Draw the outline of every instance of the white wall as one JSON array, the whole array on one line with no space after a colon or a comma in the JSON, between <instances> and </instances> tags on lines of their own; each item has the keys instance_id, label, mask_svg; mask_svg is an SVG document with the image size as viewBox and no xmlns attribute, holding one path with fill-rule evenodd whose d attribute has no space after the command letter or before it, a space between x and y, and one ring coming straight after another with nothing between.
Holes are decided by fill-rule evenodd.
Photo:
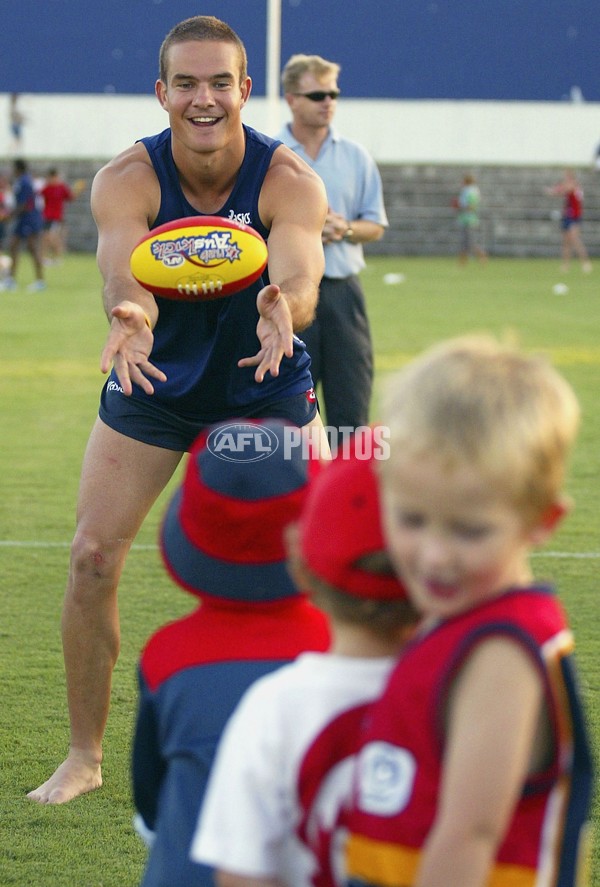
<instances>
[{"instance_id":1,"label":"white wall","mask_svg":"<svg viewBox=\"0 0 600 887\"><path fill-rule=\"evenodd\" d=\"M344 99L340 103L335 122L344 134L364 144L379 163L428 163L546 165L588 166L600 141L600 103L562 103L360 100ZM142 136L158 132L167 125L167 116L153 96L27 94L21 97L20 107L26 116L21 154L29 158L110 158ZM290 117L283 99L274 106L262 98L252 98L244 112L245 123L271 134ZM8 125L8 95L0 95L0 120L7 121L0 131L0 158L14 154Z\"/></svg>"}]
</instances>

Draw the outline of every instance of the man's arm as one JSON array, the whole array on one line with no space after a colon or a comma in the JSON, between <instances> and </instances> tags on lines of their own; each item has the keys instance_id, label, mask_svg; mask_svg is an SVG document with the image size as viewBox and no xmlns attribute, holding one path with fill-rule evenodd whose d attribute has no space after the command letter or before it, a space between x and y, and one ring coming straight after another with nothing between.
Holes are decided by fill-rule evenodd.
<instances>
[{"instance_id":1,"label":"man's arm","mask_svg":"<svg viewBox=\"0 0 600 887\"><path fill-rule=\"evenodd\" d=\"M328 209L325 187L320 177L300 158L288 148L281 146L276 152L266 178L259 204L261 216L270 228L268 241L269 253L269 280L279 286L289 306L295 331L300 331L312 322L318 298L319 284L326 268L321 237Z\"/></svg>"},{"instance_id":2,"label":"man's arm","mask_svg":"<svg viewBox=\"0 0 600 887\"><path fill-rule=\"evenodd\" d=\"M321 235L327 213L327 200L324 186L320 178L300 158L283 146L276 151L264 184L259 203L261 217L270 230L268 241L269 256L268 269L271 284L259 292L257 306L260 315L257 332L261 347L256 355L240 360L239 366L257 366L255 377L260 383L268 371L277 376L283 355L291 356L293 352L293 332L303 330L312 322L318 298L319 288L325 265Z\"/></svg>"},{"instance_id":3,"label":"man's arm","mask_svg":"<svg viewBox=\"0 0 600 887\"><path fill-rule=\"evenodd\" d=\"M355 244L379 241L385 233L385 227L380 223L367 219L347 219L341 214L329 209L322 237L324 243L336 242L347 240L351 243Z\"/></svg>"},{"instance_id":4,"label":"man's arm","mask_svg":"<svg viewBox=\"0 0 600 887\"><path fill-rule=\"evenodd\" d=\"M150 378L164 381L165 375L149 362L153 341L152 331L157 319L158 311L154 297L137 283L131 274L129 262L132 249L149 230L150 220L156 213L160 196L158 184L151 166L145 161L142 146L136 145L107 165L96 176L92 187L91 206L98 230L97 262L104 281L103 294L105 310L111 326L101 359L101 371L107 373L113 364L125 394L131 394L133 383L138 383L149 395L154 391Z\"/></svg>"}]
</instances>

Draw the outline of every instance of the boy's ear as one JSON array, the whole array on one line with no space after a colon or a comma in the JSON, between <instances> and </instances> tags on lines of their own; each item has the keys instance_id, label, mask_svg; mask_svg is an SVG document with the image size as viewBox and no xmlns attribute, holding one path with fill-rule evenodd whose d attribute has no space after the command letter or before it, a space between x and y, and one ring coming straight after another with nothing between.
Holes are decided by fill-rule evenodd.
<instances>
[{"instance_id":1,"label":"boy's ear","mask_svg":"<svg viewBox=\"0 0 600 887\"><path fill-rule=\"evenodd\" d=\"M300 525L296 522L288 525L284 529L284 540L287 556L287 568L298 590L303 591L307 590L310 584L305 570L301 554L300 533Z\"/></svg>"},{"instance_id":2,"label":"boy's ear","mask_svg":"<svg viewBox=\"0 0 600 887\"><path fill-rule=\"evenodd\" d=\"M572 501L566 497L560 497L547 508L542 514L536 524L532 529L530 536L532 544L536 546L543 545L554 533L564 518L570 511L572 507Z\"/></svg>"}]
</instances>

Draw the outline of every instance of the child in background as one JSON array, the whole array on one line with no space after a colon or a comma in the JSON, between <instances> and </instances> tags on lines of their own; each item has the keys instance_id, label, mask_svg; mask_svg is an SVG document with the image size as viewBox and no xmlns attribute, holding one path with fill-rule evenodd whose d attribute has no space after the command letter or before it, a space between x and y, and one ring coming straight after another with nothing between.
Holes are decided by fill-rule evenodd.
<instances>
[{"instance_id":1,"label":"child in background","mask_svg":"<svg viewBox=\"0 0 600 887\"><path fill-rule=\"evenodd\" d=\"M133 788L138 830L150 846L142 887L213 887L212 870L189 860L189 848L218 739L225 722L245 689L257 678L282 666L306 650L325 650L330 640L326 618L297 590L286 567L283 533L286 524L297 519L308 485L310 466L298 447L284 452L284 423L275 420L261 423L245 420L237 426L227 425L223 432L239 427L247 442L254 429L262 443L266 439L278 443L270 457L254 461L227 461L210 448L223 426L202 433L192 448L182 485L168 507L161 531L161 548L165 565L176 583L201 599L200 605L192 613L159 629L146 644L139 666L140 693L133 752Z\"/></svg>"},{"instance_id":2,"label":"child in background","mask_svg":"<svg viewBox=\"0 0 600 887\"><path fill-rule=\"evenodd\" d=\"M292 564L301 587L306 588L315 604L329 615L333 637L328 653L304 653L293 663L257 682L246 694L227 726L216 760L192 849L192 858L215 865L218 885L280 885L331 887L342 882L343 813L350 796L353 757L360 724L371 700L379 694L403 643L414 628L416 615L384 552L373 460L337 458L312 482L300 521L291 539Z\"/></svg>"},{"instance_id":3,"label":"child in background","mask_svg":"<svg viewBox=\"0 0 600 887\"><path fill-rule=\"evenodd\" d=\"M578 428L579 410L575 395L564 379L541 358L526 356L484 337L465 338L432 349L392 380L381 416L390 430L390 459L382 465L384 519L389 552L424 620L416 637L401 656L383 695L373 706L359 753L347 856L350 885L397 887L526 887L582 885L586 826L592 781L591 761L572 660L573 638L552 588L533 579L529 552L549 539L568 508L563 489L566 460Z\"/></svg>"},{"instance_id":4,"label":"child in background","mask_svg":"<svg viewBox=\"0 0 600 887\"><path fill-rule=\"evenodd\" d=\"M471 255L476 256L484 264L487 260L487 254L478 242L478 235L480 223L479 213L481 198L480 190L472 175L465 175L458 197L453 203L457 213L457 222L460 232L459 264L465 265Z\"/></svg>"},{"instance_id":5,"label":"child in background","mask_svg":"<svg viewBox=\"0 0 600 887\"><path fill-rule=\"evenodd\" d=\"M5 252L8 224L10 218L14 208L14 199L10 182L10 175L8 170L0 168L0 282L10 275L10 270L12 266L12 260Z\"/></svg>"},{"instance_id":6,"label":"child in background","mask_svg":"<svg viewBox=\"0 0 600 887\"><path fill-rule=\"evenodd\" d=\"M571 258L575 255L580 259L583 273L589 273L593 269L585 246L583 242L581 231L583 215L583 189L575 174L572 170L566 169L562 181L544 190L548 196L559 196L563 198L563 207L561 217L562 247L562 259L561 270L565 272L569 270Z\"/></svg>"},{"instance_id":7,"label":"child in background","mask_svg":"<svg viewBox=\"0 0 600 887\"><path fill-rule=\"evenodd\" d=\"M6 224L10 218L15 206L10 180L10 172L6 169L0 167L0 251L4 250L4 243L6 236Z\"/></svg>"},{"instance_id":8,"label":"child in background","mask_svg":"<svg viewBox=\"0 0 600 887\"><path fill-rule=\"evenodd\" d=\"M25 246L31 257L36 279L26 288L31 292L43 291L46 287L43 273L41 243L43 224L42 214L37 206L34 182L25 160L18 158L13 161L14 182L13 187L12 228L8 244L11 262L9 275L0 283L0 290L16 290L18 286L16 279L17 268L22 247Z\"/></svg>"},{"instance_id":9,"label":"child in background","mask_svg":"<svg viewBox=\"0 0 600 887\"><path fill-rule=\"evenodd\" d=\"M40 193L43 199L43 208L44 230L43 243L44 261L46 265L58 263L63 259L66 248L66 236L65 205L79 197L86 188L86 182L83 178L75 181L71 188L60 176L57 169L53 167L48 170L47 177L41 188Z\"/></svg>"}]
</instances>

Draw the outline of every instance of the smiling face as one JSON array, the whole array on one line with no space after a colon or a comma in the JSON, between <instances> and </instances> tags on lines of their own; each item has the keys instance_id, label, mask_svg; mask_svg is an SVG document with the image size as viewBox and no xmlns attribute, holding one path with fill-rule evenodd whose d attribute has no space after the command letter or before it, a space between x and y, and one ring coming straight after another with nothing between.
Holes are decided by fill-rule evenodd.
<instances>
[{"instance_id":1,"label":"smiling face","mask_svg":"<svg viewBox=\"0 0 600 887\"><path fill-rule=\"evenodd\" d=\"M156 94L163 108L168 112L175 155L181 149L197 153L213 152L226 147L232 143L243 145L243 132L241 124L241 111L249 97L251 89L250 77L240 79L241 61L237 47L232 43L209 40L192 40L174 44L169 48L166 82L159 80L156 84Z\"/></svg>"},{"instance_id":2,"label":"smiling face","mask_svg":"<svg viewBox=\"0 0 600 887\"><path fill-rule=\"evenodd\" d=\"M512 587L526 585L532 581L527 557L531 546L543 540L543 530L527 525L521 513L506 494L496 488L480 473L464 462L449 470L435 455L422 457L400 459L386 469L383 490L385 528L390 555L407 586L412 603L425 615L445 618L470 608Z\"/></svg>"}]
</instances>

